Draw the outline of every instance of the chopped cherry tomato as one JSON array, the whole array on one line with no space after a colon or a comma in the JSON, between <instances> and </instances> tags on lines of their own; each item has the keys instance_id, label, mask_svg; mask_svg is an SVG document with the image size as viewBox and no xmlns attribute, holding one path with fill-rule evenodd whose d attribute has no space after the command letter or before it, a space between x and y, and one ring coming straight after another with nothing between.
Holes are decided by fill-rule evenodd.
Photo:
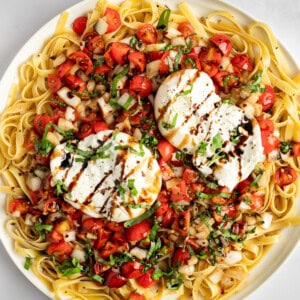
<instances>
[{"instance_id":1,"label":"chopped cherry tomato","mask_svg":"<svg viewBox=\"0 0 300 300\"><path fill-rule=\"evenodd\" d=\"M175 217L175 213L174 209L170 206L168 205L167 211L163 214L162 225L162 227L169 227L174 221Z\"/></svg>"},{"instance_id":2,"label":"chopped cherry tomato","mask_svg":"<svg viewBox=\"0 0 300 300\"><path fill-rule=\"evenodd\" d=\"M181 69L195 69L201 70L201 66L200 61L198 57L198 54L194 53L189 53L185 55L184 56L180 63Z\"/></svg>"},{"instance_id":3,"label":"chopped cherry tomato","mask_svg":"<svg viewBox=\"0 0 300 300\"><path fill-rule=\"evenodd\" d=\"M251 209L252 210L256 210L262 207L264 203L264 198L261 196L255 194L253 193L247 192L243 194L238 198L242 201L244 200Z\"/></svg>"},{"instance_id":4,"label":"chopped cherry tomato","mask_svg":"<svg viewBox=\"0 0 300 300\"><path fill-rule=\"evenodd\" d=\"M110 232L107 230L101 227L98 231L98 239L96 241L95 245L96 249L103 249L103 248L106 244L107 243L110 236ZM110 245L107 245L105 250L106 252L101 254L105 256L105 255L107 252L107 251L115 250L118 249L114 247L114 245L113 244L111 248ZM112 249L109 249L110 248Z\"/></svg>"},{"instance_id":5,"label":"chopped cherry tomato","mask_svg":"<svg viewBox=\"0 0 300 300\"><path fill-rule=\"evenodd\" d=\"M218 73L218 66L212 63L208 63L202 62L201 65L201 69L211 77L212 77L216 74Z\"/></svg>"},{"instance_id":6,"label":"chopped cherry tomato","mask_svg":"<svg viewBox=\"0 0 300 300\"><path fill-rule=\"evenodd\" d=\"M73 61L68 59L69 60L67 60L63 63L59 65L56 71L56 73L60 79L61 78L63 77L67 74L68 74L71 69L74 65L74 62Z\"/></svg>"},{"instance_id":7,"label":"chopped cherry tomato","mask_svg":"<svg viewBox=\"0 0 300 300\"><path fill-rule=\"evenodd\" d=\"M151 229L151 225L149 221L150 220L145 220L141 222L132 226L132 227L125 229L125 233L128 241L137 241L143 239L150 233Z\"/></svg>"},{"instance_id":8,"label":"chopped cherry tomato","mask_svg":"<svg viewBox=\"0 0 300 300\"><path fill-rule=\"evenodd\" d=\"M52 212L50 213L57 212L59 208L59 199L54 197L52 198L53 197L49 198L45 201L45 202L43 206L43 213L46 214L48 212Z\"/></svg>"},{"instance_id":9,"label":"chopped cherry tomato","mask_svg":"<svg viewBox=\"0 0 300 300\"><path fill-rule=\"evenodd\" d=\"M28 129L25 135L23 146L25 149L29 150L33 150L35 147L35 142L37 139L37 135L33 129L30 129L29 131Z\"/></svg>"},{"instance_id":10,"label":"chopped cherry tomato","mask_svg":"<svg viewBox=\"0 0 300 300\"><path fill-rule=\"evenodd\" d=\"M50 231L48 238L47 236L48 241L54 242L58 242L64 239L64 233L68 232L71 228L70 224L68 220L64 220L57 223L56 223L51 232Z\"/></svg>"},{"instance_id":11,"label":"chopped cherry tomato","mask_svg":"<svg viewBox=\"0 0 300 300\"><path fill-rule=\"evenodd\" d=\"M162 216L167 212L170 207L168 203L166 202L162 202L164 203L160 203L162 204L157 208L155 213L156 217L158 217Z\"/></svg>"},{"instance_id":12,"label":"chopped cherry tomato","mask_svg":"<svg viewBox=\"0 0 300 300\"><path fill-rule=\"evenodd\" d=\"M126 284L127 281L128 280L119 274L111 270L107 270L109 271L106 271L104 276L105 282L104 280L105 284L106 285L110 288L119 288Z\"/></svg>"},{"instance_id":13,"label":"chopped cherry tomato","mask_svg":"<svg viewBox=\"0 0 300 300\"><path fill-rule=\"evenodd\" d=\"M69 59L74 60L75 60L77 65L84 71L86 75L88 75L92 72L93 68L93 63L90 57L85 52L81 51L77 51L77 52L72 53L69 55Z\"/></svg>"},{"instance_id":14,"label":"chopped cherry tomato","mask_svg":"<svg viewBox=\"0 0 300 300\"><path fill-rule=\"evenodd\" d=\"M250 185L252 181L249 177L247 178L242 181L237 185L237 189L239 193L239 194L243 194L247 192L250 188Z\"/></svg>"},{"instance_id":15,"label":"chopped cherry tomato","mask_svg":"<svg viewBox=\"0 0 300 300\"><path fill-rule=\"evenodd\" d=\"M187 247L180 247L175 250L175 251L172 258L172 264L173 266L186 265L188 261L191 257L191 255Z\"/></svg>"},{"instance_id":16,"label":"chopped cherry tomato","mask_svg":"<svg viewBox=\"0 0 300 300\"><path fill-rule=\"evenodd\" d=\"M121 250L119 245L114 242L108 241L107 241L103 247L99 250L99 256L105 259L106 259L111 255ZM99 247L99 242L97 246ZM124 248L123 250L125 250Z\"/></svg>"},{"instance_id":17,"label":"chopped cherry tomato","mask_svg":"<svg viewBox=\"0 0 300 300\"><path fill-rule=\"evenodd\" d=\"M56 93L62 86L62 82L60 78L57 74L49 74L47 77L47 83L48 87L52 93Z\"/></svg>"},{"instance_id":18,"label":"chopped cherry tomato","mask_svg":"<svg viewBox=\"0 0 300 300\"><path fill-rule=\"evenodd\" d=\"M143 73L146 67L146 58L145 54L141 52L135 51L136 52L131 52L128 56L128 60L130 61L139 72L139 73Z\"/></svg>"},{"instance_id":19,"label":"chopped cherry tomato","mask_svg":"<svg viewBox=\"0 0 300 300\"><path fill-rule=\"evenodd\" d=\"M75 89L80 93L84 90L86 89L86 82L82 79L79 77L75 75L68 75L64 77L67 84L71 89Z\"/></svg>"},{"instance_id":20,"label":"chopped cherry tomato","mask_svg":"<svg viewBox=\"0 0 300 300\"><path fill-rule=\"evenodd\" d=\"M47 250L47 254L50 255L64 256L63 255L69 256L72 253L73 249L72 245L68 242L60 241L61 242L52 243L48 246Z\"/></svg>"},{"instance_id":21,"label":"chopped cherry tomato","mask_svg":"<svg viewBox=\"0 0 300 300\"><path fill-rule=\"evenodd\" d=\"M172 178L176 177L172 169L168 164L168 163L161 158L160 158L158 162L159 165L162 173L162 177L163 181L166 181Z\"/></svg>"},{"instance_id":22,"label":"chopped cherry tomato","mask_svg":"<svg viewBox=\"0 0 300 300\"><path fill-rule=\"evenodd\" d=\"M189 167L185 167L183 171L182 178L187 184L194 183L196 183L197 182L199 178L199 174L198 172L194 170Z\"/></svg>"},{"instance_id":23,"label":"chopped cherry tomato","mask_svg":"<svg viewBox=\"0 0 300 300\"><path fill-rule=\"evenodd\" d=\"M180 235L184 236L184 237L188 235L189 231L190 224L191 214L189 210L185 211L184 211L177 214L174 222L172 226Z\"/></svg>"},{"instance_id":24,"label":"chopped cherry tomato","mask_svg":"<svg viewBox=\"0 0 300 300\"><path fill-rule=\"evenodd\" d=\"M174 185L171 189L171 193L170 200L174 202L183 201L187 201L189 202L191 200L187 192L187 186L185 181L184 180L180 180L178 184Z\"/></svg>"},{"instance_id":25,"label":"chopped cherry tomato","mask_svg":"<svg viewBox=\"0 0 300 300\"><path fill-rule=\"evenodd\" d=\"M10 213L19 212L21 215L27 213L29 208L29 202L26 200L22 198L16 198L10 201L8 206L8 210Z\"/></svg>"},{"instance_id":26,"label":"chopped cherry tomato","mask_svg":"<svg viewBox=\"0 0 300 300\"><path fill-rule=\"evenodd\" d=\"M157 200L158 201L161 203L163 203L168 202L169 198L168 193L164 188L162 188L159 193Z\"/></svg>"},{"instance_id":27,"label":"chopped cherry tomato","mask_svg":"<svg viewBox=\"0 0 300 300\"><path fill-rule=\"evenodd\" d=\"M171 60L173 65L173 59L171 59L170 55L170 51L166 51L162 56L160 60L160 69L159 71L161 75L164 75L170 72L169 61Z\"/></svg>"},{"instance_id":28,"label":"chopped cherry tomato","mask_svg":"<svg viewBox=\"0 0 300 300\"><path fill-rule=\"evenodd\" d=\"M104 56L103 54L106 64L111 68L113 68L115 63L114 59L112 58L111 51L111 46L104 54Z\"/></svg>"},{"instance_id":29,"label":"chopped cherry tomato","mask_svg":"<svg viewBox=\"0 0 300 300\"><path fill-rule=\"evenodd\" d=\"M92 233L97 231L101 228L103 227L103 222L101 220L90 217L88 218L86 218L82 221L81 226L83 232L88 232Z\"/></svg>"},{"instance_id":30,"label":"chopped cherry tomato","mask_svg":"<svg viewBox=\"0 0 300 300\"><path fill-rule=\"evenodd\" d=\"M185 38L192 35L193 33L194 35L194 29L192 25L188 22L183 22L178 25L177 29Z\"/></svg>"},{"instance_id":31,"label":"chopped cherry tomato","mask_svg":"<svg viewBox=\"0 0 300 300\"><path fill-rule=\"evenodd\" d=\"M216 35L211 38L210 37L210 41L218 47L224 56L226 56L226 57L230 55L232 49L232 45L230 40L227 36L222 34L217 34L219 35Z\"/></svg>"},{"instance_id":32,"label":"chopped cherry tomato","mask_svg":"<svg viewBox=\"0 0 300 300\"><path fill-rule=\"evenodd\" d=\"M142 275L136 279L137 283L141 286L145 288L148 288L156 284L157 282L157 280L155 280L152 278L152 274L153 274L155 270L153 267L146 272L142 273Z\"/></svg>"},{"instance_id":33,"label":"chopped cherry tomato","mask_svg":"<svg viewBox=\"0 0 300 300\"><path fill-rule=\"evenodd\" d=\"M257 120L259 124L261 130L268 131L270 133L274 133L275 128L274 125L273 121L268 118L269 117L264 116L260 115L262 116L257 117Z\"/></svg>"},{"instance_id":34,"label":"chopped cherry tomato","mask_svg":"<svg viewBox=\"0 0 300 300\"><path fill-rule=\"evenodd\" d=\"M171 159L173 153L176 152L176 148L170 143L167 140L163 139L158 142L157 148L163 160L167 162Z\"/></svg>"},{"instance_id":35,"label":"chopped cherry tomato","mask_svg":"<svg viewBox=\"0 0 300 300\"><path fill-rule=\"evenodd\" d=\"M231 229L233 233L238 235L239 237L243 237L246 232L247 227L247 223L245 221L239 220L241 221L238 221L234 223L233 224L231 228Z\"/></svg>"},{"instance_id":36,"label":"chopped cherry tomato","mask_svg":"<svg viewBox=\"0 0 300 300\"><path fill-rule=\"evenodd\" d=\"M121 25L121 20L119 12L117 10L107 7L104 14L104 19L108 26L106 33L110 33L116 31Z\"/></svg>"},{"instance_id":37,"label":"chopped cherry tomato","mask_svg":"<svg viewBox=\"0 0 300 300\"><path fill-rule=\"evenodd\" d=\"M46 125L52 121L52 119L48 114L44 113L43 114L37 115L35 118L33 123L35 131L41 136L42 136L45 130Z\"/></svg>"},{"instance_id":38,"label":"chopped cherry tomato","mask_svg":"<svg viewBox=\"0 0 300 300\"><path fill-rule=\"evenodd\" d=\"M101 65L96 67L93 72L95 74L103 75L111 71L111 66L110 68L107 64L103 64Z\"/></svg>"},{"instance_id":39,"label":"chopped cherry tomato","mask_svg":"<svg viewBox=\"0 0 300 300\"><path fill-rule=\"evenodd\" d=\"M94 52L92 53L101 54L104 52L105 47L105 43L103 37L100 35L96 35L96 36L90 39L89 39L87 47L88 50Z\"/></svg>"},{"instance_id":40,"label":"chopped cherry tomato","mask_svg":"<svg viewBox=\"0 0 300 300\"><path fill-rule=\"evenodd\" d=\"M295 156L300 156L300 142L294 142L292 146L292 155Z\"/></svg>"},{"instance_id":41,"label":"chopped cherry tomato","mask_svg":"<svg viewBox=\"0 0 300 300\"><path fill-rule=\"evenodd\" d=\"M136 35L139 40L146 44L153 44L157 43L157 32L154 26L150 24L143 24L138 27Z\"/></svg>"},{"instance_id":42,"label":"chopped cherry tomato","mask_svg":"<svg viewBox=\"0 0 300 300\"><path fill-rule=\"evenodd\" d=\"M165 52L163 51L153 51L148 53L147 54L147 58L149 62L151 62L156 60L160 60L162 56L163 56Z\"/></svg>"},{"instance_id":43,"label":"chopped cherry tomato","mask_svg":"<svg viewBox=\"0 0 300 300\"><path fill-rule=\"evenodd\" d=\"M277 169L275 173L274 178L275 183L281 187L288 185L296 181L297 177L297 173L296 172L293 168L289 167L281 167Z\"/></svg>"},{"instance_id":44,"label":"chopped cherry tomato","mask_svg":"<svg viewBox=\"0 0 300 300\"><path fill-rule=\"evenodd\" d=\"M130 90L138 94L143 98L149 96L152 91L152 83L150 79L144 76L140 75L136 75L130 80L129 87Z\"/></svg>"},{"instance_id":45,"label":"chopped cherry tomato","mask_svg":"<svg viewBox=\"0 0 300 300\"><path fill-rule=\"evenodd\" d=\"M108 130L109 128L108 124L106 122L102 121L97 121L93 123L93 131L96 133L101 131Z\"/></svg>"},{"instance_id":46,"label":"chopped cherry tomato","mask_svg":"<svg viewBox=\"0 0 300 300\"><path fill-rule=\"evenodd\" d=\"M138 293L134 292L133 291L130 295L128 300L146 300L145 296L142 295Z\"/></svg>"},{"instance_id":47,"label":"chopped cherry tomato","mask_svg":"<svg viewBox=\"0 0 300 300\"><path fill-rule=\"evenodd\" d=\"M81 36L83 33L86 27L87 21L87 17L85 16L79 16L81 17L77 17L74 21L72 25L74 31L77 35Z\"/></svg>"},{"instance_id":48,"label":"chopped cherry tomato","mask_svg":"<svg viewBox=\"0 0 300 300\"><path fill-rule=\"evenodd\" d=\"M136 261L132 261L134 262L127 262L122 265L120 269L120 274L126 278L131 279L135 279L142 275L143 267L143 266L140 262Z\"/></svg>"},{"instance_id":49,"label":"chopped cherry tomato","mask_svg":"<svg viewBox=\"0 0 300 300\"><path fill-rule=\"evenodd\" d=\"M262 105L262 109L263 111L267 111L271 109L273 107L275 100L275 93L273 89L270 85L266 85L265 88L266 90L261 94L259 98L258 103Z\"/></svg>"},{"instance_id":50,"label":"chopped cherry tomato","mask_svg":"<svg viewBox=\"0 0 300 300\"><path fill-rule=\"evenodd\" d=\"M120 42L113 42L111 45L110 52L112 57L118 64L123 65L126 61L128 57L129 50L131 49L130 46L124 43Z\"/></svg>"},{"instance_id":51,"label":"chopped cherry tomato","mask_svg":"<svg viewBox=\"0 0 300 300\"><path fill-rule=\"evenodd\" d=\"M218 50L218 49L211 47L203 47L205 48L201 48L201 50L199 54L199 58L201 63L201 66L207 64L211 64L216 66L218 70L218 67L221 62L221 58L222 58L221 54Z\"/></svg>"},{"instance_id":52,"label":"chopped cherry tomato","mask_svg":"<svg viewBox=\"0 0 300 300\"><path fill-rule=\"evenodd\" d=\"M236 67L243 70L252 72L254 65L252 61L247 54L236 54L231 60L231 64Z\"/></svg>"},{"instance_id":53,"label":"chopped cherry tomato","mask_svg":"<svg viewBox=\"0 0 300 300\"><path fill-rule=\"evenodd\" d=\"M76 135L79 139L82 139L92 134L93 133L93 129L91 124L87 123L82 123L79 128L79 130Z\"/></svg>"}]
</instances>

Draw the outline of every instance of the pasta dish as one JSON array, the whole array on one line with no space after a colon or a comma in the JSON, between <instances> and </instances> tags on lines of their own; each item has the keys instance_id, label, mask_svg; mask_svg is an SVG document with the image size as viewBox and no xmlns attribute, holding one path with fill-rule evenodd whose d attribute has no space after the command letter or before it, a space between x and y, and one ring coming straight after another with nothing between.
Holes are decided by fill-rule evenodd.
<instances>
[{"instance_id":1,"label":"pasta dish","mask_svg":"<svg viewBox=\"0 0 300 300\"><path fill-rule=\"evenodd\" d=\"M255 22L246 27L241 25L229 11L216 11L204 16L195 15L191 6L184 1L174 9L154 1L125 0L118 5L99 0L94 8L70 20L67 12L62 13L53 36L48 38L41 49L19 67L19 82L12 87L6 107L1 114L0 129L0 169L3 181L0 191L6 194L6 229L14 244L14 250L24 258L24 268L32 271L39 280L45 284L55 299L127 299L131 300L160 299L225 299L242 289L249 272L260 262L271 246L278 242L283 228L300 223L296 214L300 165L300 125L299 114L300 76L293 78L285 66L285 59L271 30L266 24Z\"/></svg>"}]
</instances>

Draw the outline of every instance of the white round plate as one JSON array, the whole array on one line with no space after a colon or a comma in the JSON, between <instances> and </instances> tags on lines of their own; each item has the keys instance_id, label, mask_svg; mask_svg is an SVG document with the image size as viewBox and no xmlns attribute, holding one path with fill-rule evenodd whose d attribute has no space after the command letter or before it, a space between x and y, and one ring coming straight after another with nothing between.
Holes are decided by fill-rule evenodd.
<instances>
[{"instance_id":1,"label":"white round plate","mask_svg":"<svg viewBox=\"0 0 300 300\"><path fill-rule=\"evenodd\" d=\"M263 260L260 265L255 268L251 273L247 281L238 294L231 298L233 300L244 299L266 281L280 266L296 246L300 235L300 228L295 227L286 229L282 232L282 236L280 242L274 246ZM58 20L59 16L56 16L28 40L12 61L6 71L0 83L0 112L5 108L5 100L8 96L9 90L12 84L18 81L17 71L19 65L28 59L30 55L39 51L42 46L45 39L53 34ZM52 294L47 289L31 272L24 269L24 258L16 254L13 248L12 241L4 229L4 224L7 219L5 212L5 195L0 194L0 201L1 205L0 214L0 238L7 252L12 260L25 277L31 281L37 288L47 296L52 298ZM210 1L204 0L187 0L195 12L199 16L204 16L208 13L214 10L226 10L231 12L238 20L243 25L247 25L254 19L240 10L235 8L228 4L217 0ZM70 15L69 23L77 16L81 15L90 10L95 6L97 0L85 0L67 9ZM296 74L297 66L286 50L285 53L288 58L288 63L292 72ZM183 1L176 0L174 1L169 1L169 7L174 8L176 4ZM32 5L31 9L35 9ZM31 1L33 6L34 1ZM117 2L115 0L110 2Z\"/></svg>"}]
</instances>

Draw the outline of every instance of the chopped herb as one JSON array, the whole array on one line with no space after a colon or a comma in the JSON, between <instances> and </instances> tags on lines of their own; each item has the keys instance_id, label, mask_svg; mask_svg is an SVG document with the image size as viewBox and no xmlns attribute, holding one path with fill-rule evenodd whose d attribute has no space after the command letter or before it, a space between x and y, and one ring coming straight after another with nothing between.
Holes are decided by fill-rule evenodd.
<instances>
[{"instance_id":1,"label":"chopped herb","mask_svg":"<svg viewBox=\"0 0 300 300\"><path fill-rule=\"evenodd\" d=\"M191 52L193 45L192 41L190 37L188 37L185 39L186 45L187 47L183 49L183 53L184 53L186 54Z\"/></svg>"},{"instance_id":2,"label":"chopped herb","mask_svg":"<svg viewBox=\"0 0 300 300\"><path fill-rule=\"evenodd\" d=\"M28 256L25 258L24 267L26 270L29 270L31 265L32 257Z\"/></svg>"},{"instance_id":3,"label":"chopped herb","mask_svg":"<svg viewBox=\"0 0 300 300\"><path fill-rule=\"evenodd\" d=\"M216 181L211 181L207 180L207 179L204 174L200 173L201 181L208 187L215 190L218 189L218 185Z\"/></svg>"},{"instance_id":4,"label":"chopped herb","mask_svg":"<svg viewBox=\"0 0 300 300\"><path fill-rule=\"evenodd\" d=\"M166 129L171 129L175 128L178 116L178 113L176 113L172 120L171 124L166 122L162 122L162 127Z\"/></svg>"},{"instance_id":5,"label":"chopped herb","mask_svg":"<svg viewBox=\"0 0 300 300\"><path fill-rule=\"evenodd\" d=\"M151 206L144 204L137 204L129 203L125 203L124 206L127 207L131 208L132 209L145 208L147 209Z\"/></svg>"},{"instance_id":6,"label":"chopped herb","mask_svg":"<svg viewBox=\"0 0 300 300\"><path fill-rule=\"evenodd\" d=\"M159 18L157 26L157 29L162 30L166 30L168 28L168 24L171 13L171 10L170 9L167 9L163 10Z\"/></svg>"},{"instance_id":7,"label":"chopped herb","mask_svg":"<svg viewBox=\"0 0 300 300\"><path fill-rule=\"evenodd\" d=\"M67 193L68 191L68 186L60 180L58 180L55 185L56 189L56 193L58 196L64 193Z\"/></svg>"},{"instance_id":8,"label":"chopped herb","mask_svg":"<svg viewBox=\"0 0 300 300\"><path fill-rule=\"evenodd\" d=\"M258 73L253 76L253 80L247 85L242 85L242 88L247 89L251 91L251 93L258 92L263 92L267 89L263 88L262 89L260 85L261 83L262 75L262 71L259 71Z\"/></svg>"},{"instance_id":9,"label":"chopped herb","mask_svg":"<svg viewBox=\"0 0 300 300\"><path fill-rule=\"evenodd\" d=\"M157 201L152 207L141 215L135 218L129 220L124 223L124 226L125 228L129 228L137 224L146 219L147 219L154 214L156 210L161 204L161 203Z\"/></svg>"},{"instance_id":10,"label":"chopped herb","mask_svg":"<svg viewBox=\"0 0 300 300\"><path fill-rule=\"evenodd\" d=\"M124 187L120 184L117 184L116 187L123 201L125 200L125 195L126 191Z\"/></svg>"},{"instance_id":11,"label":"chopped herb","mask_svg":"<svg viewBox=\"0 0 300 300\"><path fill-rule=\"evenodd\" d=\"M196 149L196 153L202 155L206 154L208 143L206 142L201 142L197 150Z\"/></svg>"},{"instance_id":12,"label":"chopped herb","mask_svg":"<svg viewBox=\"0 0 300 300\"><path fill-rule=\"evenodd\" d=\"M193 89L193 85L191 84L189 85L184 89L186 90L184 90L180 93L176 94L176 97L187 95L191 93Z\"/></svg>"},{"instance_id":13,"label":"chopped herb","mask_svg":"<svg viewBox=\"0 0 300 300\"><path fill-rule=\"evenodd\" d=\"M174 62L174 70L177 71L179 70L179 64L183 56L183 52L179 49L175 57Z\"/></svg>"},{"instance_id":14,"label":"chopped herb","mask_svg":"<svg viewBox=\"0 0 300 300\"><path fill-rule=\"evenodd\" d=\"M230 79L234 79L238 81L240 80L239 77L232 75L227 75L224 79L223 83L224 89L226 89L228 84L229 83Z\"/></svg>"},{"instance_id":15,"label":"chopped herb","mask_svg":"<svg viewBox=\"0 0 300 300\"><path fill-rule=\"evenodd\" d=\"M232 196L231 195L230 193L219 192L221 193L205 193L197 191L196 190L196 194L195 192L197 198L202 199L212 199L214 197L218 196L228 199Z\"/></svg>"},{"instance_id":16,"label":"chopped herb","mask_svg":"<svg viewBox=\"0 0 300 300\"><path fill-rule=\"evenodd\" d=\"M212 166L212 165L221 159L226 157L225 154L221 153L216 153L218 154L215 154L212 158L207 164L208 167Z\"/></svg>"},{"instance_id":17,"label":"chopped herb","mask_svg":"<svg viewBox=\"0 0 300 300\"><path fill-rule=\"evenodd\" d=\"M238 144L240 140L240 135L238 129L239 128L234 128L230 133L230 141L235 144Z\"/></svg>"},{"instance_id":18,"label":"chopped herb","mask_svg":"<svg viewBox=\"0 0 300 300\"><path fill-rule=\"evenodd\" d=\"M156 222L152 227L150 233L150 235L149 236L151 241L154 241L156 237L157 233L160 228L160 227Z\"/></svg>"},{"instance_id":19,"label":"chopped herb","mask_svg":"<svg viewBox=\"0 0 300 300\"><path fill-rule=\"evenodd\" d=\"M124 145L119 145L114 147L115 150L128 150L130 152L135 154L139 156L144 156L145 154L145 150L144 152L143 145L141 144L139 144L139 149L140 151L135 150L135 149L130 146Z\"/></svg>"},{"instance_id":20,"label":"chopped herb","mask_svg":"<svg viewBox=\"0 0 300 300\"><path fill-rule=\"evenodd\" d=\"M170 56L167 56L167 59L166 57L169 69L170 74L171 73L174 72L173 62Z\"/></svg>"},{"instance_id":21,"label":"chopped herb","mask_svg":"<svg viewBox=\"0 0 300 300\"><path fill-rule=\"evenodd\" d=\"M171 279L168 280L166 285L167 287L167 289L172 290L178 290L181 286L183 284L183 280L181 276L178 272L176 272Z\"/></svg>"},{"instance_id":22,"label":"chopped herb","mask_svg":"<svg viewBox=\"0 0 300 300\"><path fill-rule=\"evenodd\" d=\"M292 147L292 142L280 142L280 151L285 154L289 153L291 151Z\"/></svg>"},{"instance_id":23,"label":"chopped herb","mask_svg":"<svg viewBox=\"0 0 300 300\"><path fill-rule=\"evenodd\" d=\"M184 65L186 66L190 65L193 67L191 68L196 68L197 66L195 62L192 58L188 58L184 61Z\"/></svg>"},{"instance_id":24,"label":"chopped herb","mask_svg":"<svg viewBox=\"0 0 300 300\"><path fill-rule=\"evenodd\" d=\"M235 102L231 99L224 99L223 101L222 99L222 104L224 104L235 105Z\"/></svg>"},{"instance_id":25,"label":"chopped herb","mask_svg":"<svg viewBox=\"0 0 300 300\"><path fill-rule=\"evenodd\" d=\"M99 275L95 274L91 276L92 279L97 282L103 284L104 282L104 278Z\"/></svg>"},{"instance_id":26,"label":"chopped herb","mask_svg":"<svg viewBox=\"0 0 300 300\"><path fill-rule=\"evenodd\" d=\"M222 141L221 134L219 133L215 135L212 140L212 151L215 152L220 149L221 149L223 141L222 143Z\"/></svg>"},{"instance_id":27,"label":"chopped herb","mask_svg":"<svg viewBox=\"0 0 300 300\"><path fill-rule=\"evenodd\" d=\"M201 260L203 260L207 258L207 253L203 250L201 250L197 253L196 257L200 259Z\"/></svg>"},{"instance_id":28,"label":"chopped herb","mask_svg":"<svg viewBox=\"0 0 300 300\"><path fill-rule=\"evenodd\" d=\"M250 183L250 187L258 187L258 183L261 178L263 174L263 172L261 169L258 174L256 176L254 180Z\"/></svg>"},{"instance_id":29,"label":"chopped herb","mask_svg":"<svg viewBox=\"0 0 300 300\"><path fill-rule=\"evenodd\" d=\"M53 229L53 225L46 224L42 224L42 223L38 221L38 222L35 223L34 226L35 229L40 236L44 238L45 236L45 231L48 231L49 232Z\"/></svg>"},{"instance_id":30,"label":"chopped herb","mask_svg":"<svg viewBox=\"0 0 300 300\"><path fill-rule=\"evenodd\" d=\"M97 67L102 65L106 62L105 61L104 57L101 57L94 62L94 67Z\"/></svg>"},{"instance_id":31,"label":"chopped herb","mask_svg":"<svg viewBox=\"0 0 300 300\"><path fill-rule=\"evenodd\" d=\"M129 179L127 185L130 191L130 192L133 196L137 196L138 194L138 192L135 186L134 185L135 180L133 179Z\"/></svg>"},{"instance_id":32,"label":"chopped herb","mask_svg":"<svg viewBox=\"0 0 300 300\"><path fill-rule=\"evenodd\" d=\"M131 39L129 44L130 46L130 47L134 48L137 44L138 42L138 40L135 34Z\"/></svg>"},{"instance_id":33,"label":"chopped herb","mask_svg":"<svg viewBox=\"0 0 300 300\"><path fill-rule=\"evenodd\" d=\"M127 74L129 70L129 66L126 66L123 70L114 77L112 82L111 91L113 97L117 96L117 91L118 91L117 89L119 80L123 78Z\"/></svg>"},{"instance_id":34,"label":"chopped herb","mask_svg":"<svg viewBox=\"0 0 300 300\"><path fill-rule=\"evenodd\" d=\"M83 267L79 262L77 258L74 258L70 261L63 261L61 266L59 269L59 270L62 274L63 277L68 277L73 275L76 274L80 273L83 269Z\"/></svg>"}]
</instances>

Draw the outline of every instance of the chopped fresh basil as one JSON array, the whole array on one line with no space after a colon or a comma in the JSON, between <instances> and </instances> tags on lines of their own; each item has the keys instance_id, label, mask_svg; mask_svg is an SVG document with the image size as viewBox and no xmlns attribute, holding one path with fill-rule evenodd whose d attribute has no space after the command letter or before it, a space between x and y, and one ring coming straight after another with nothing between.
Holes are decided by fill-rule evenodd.
<instances>
[{"instance_id":1,"label":"chopped fresh basil","mask_svg":"<svg viewBox=\"0 0 300 300\"><path fill-rule=\"evenodd\" d=\"M183 52L179 49L177 53L176 54L174 61L174 70L177 71L179 70L179 65L181 60L183 56Z\"/></svg>"},{"instance_id":2,"label":"chopped fresh basil","mask_svg":"<svg viewBox=\"0 0 300 300\"><path fill-rule=\"evenodd\" d=\"M60 266L59 270L61 273L63 277L68 277L73 275L76 274L80 273L83 269L83 267L79 262L77 258L74 258L70 261L63 261L61 266Z\"/></svg>"},{"instance_id":3,"label":"chopped fresh basil","mask_svg":"<svg viewBox=\"0 0 300 300\"><path fill-rule=\"evenodd\" d=\"M32 257L28 256L25 258L24 267L26 270L29 270L31 265Z\"/></svg>"},{"instance_id":4,"label":"chopped fresh basil","mask_svg":"<svg viewBox=\"0 0 300 300\"><path fill-rule=\"evenodd\" d=\"M191 93L193 89L193 85L192 84L188 85L181 93L176 94L176 97L187 95Z\"/></svg>"},{"instance_id":5,"label":"chopped fresh basil","mask_svg":"<svg viewBox=\"0 0 300 300\"><path fill-rule=\"evenodd\" d=\"M196 151L197 154L204 155L206 154L208 143L206 142L201 142L197 150Z\"/></svg>"},{"instance_id":6,"label":"chopped fresh basil","mask_svg":"<svg viewBox=\"0 0 300 300\"><path fill-rule=\"evenodd\" d=\"M178 114L177 112L173 118L171 123L163 122L162 123L162 127L166 129L171 129L175 128L178 116Z\"/></svg>"},{"instance_id":7,"label":"chopped fresh basil","mask_svg":"<svg viewBox=\"0 0 300 300\"><path fill-rule=\"evenodd\" d=\"M135 34L131 39L129 45L131 45L129 46L133 48L138 44L138 40Z\"/></svg>"},{"instance_id":8,"label":"chopped fresh basil","mask_svg":"<svg viewBox=\"0 0 300 300\"><path fill-rule=\"evenodd\" d=\"M291 151L292 147L292 142L280 142L280 151L285 154L289 153Z\"/></svg>"},{"instance_id":9,"label":"chopped fresh basil","mask_svg":"<svg viewBox=\"0 0 300 300\"><path fill-rule=\"evenodd\" d=\"M123 78L127 74L129 70L129 66L126 66L123 70L114 77L112 82L111 91L113 97L117 96L118 88L117 90L119 80Z\"/></svg>"},{"instance_id":10,"label":"chopped fresh basil","mask_svg":"<svg viewBox=\"0 0 300 300\"><path fill-rule=\"evenodd\" d=\"M164 9L161 14L159 18L158 23L156 27L157 29L162 30L167 30L168 26L169 19L171 14L171 10L169 9Z\"/></svg>"},{"instance_id":11,"label":"chopped fresh basil","mask_svg":"<svg viewBox=\"0 0 300 300\"><path fill-rule=\"evenodd\" d=\"M134 185L135 179L129 179L127 185L130 191L130 192L133 196L137 196L138 194L138 192L135 186Z\"/></svg>"},{"instance_id":12,"label":"chopped fresh basil","mask_svg":"<svg viewBox=\"0 0 300 300\"><path fill-rule=\"evenodd\" d=\"M260 86L262 78L262 71L259 71L258 73L254 75L252 80L247 86L246 84L242 85L242 88L250 90L251 93L258 92L264 92L265 90L265 88L263 88Z\"/></svg>"},{"instance_id":13,"label":"chopped fresh basil","mask_svg":"<svg viewBox=\"0 0 300 300\"><path fill-rule=\"evenodd\" d=\"M49 232L53 229L53 225L46 224L42 224L42 223L38 221L38 222L35 223L34 226L35 229L40 236L44 238L45 236L45 231L48 231Z\"/></svg>"},{"instance_id":14,"label":"chopped fresh basil","mask_svg":"<svg viewBox=\"0 0 300 300\"><path fill-rule=\"evenodd\" d=\"M221 134L219 133L215 135L212 140L212 151L215 152L220 149L222 148L223 140L222 142Z\"/></svg>"},{"instance_id":15,"label":"chopped fresh basil","mask_svg":"<svg viewBox=\"0 0 300 300\"><path fill-rule=\"evenodd\" d=\"M190 65L193 67L191 68L196 68L197 66L195 62L192 58L188 58L184 61L184 65L186 66Z\"/></svg>"}]
</instances>

